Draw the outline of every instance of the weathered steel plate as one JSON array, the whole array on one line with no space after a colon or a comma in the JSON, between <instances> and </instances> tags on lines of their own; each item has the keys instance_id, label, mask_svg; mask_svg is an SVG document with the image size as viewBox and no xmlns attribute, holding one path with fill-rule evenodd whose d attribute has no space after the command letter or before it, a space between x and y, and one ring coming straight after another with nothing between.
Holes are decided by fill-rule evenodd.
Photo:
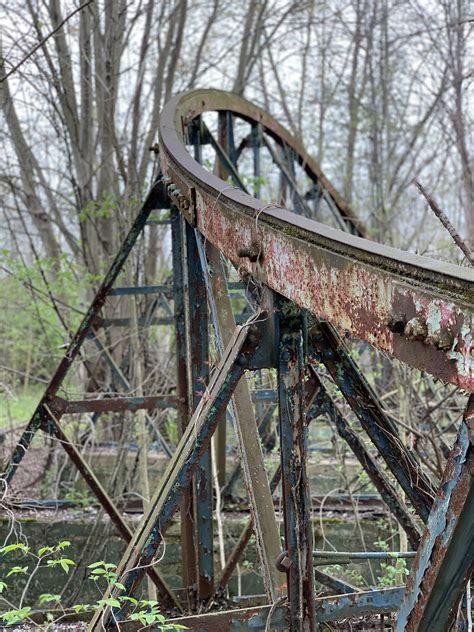
<instances>
[{"instance_id":1,"label":"weathered steel plate","mask_svg":"<svg viewBox=\"0 0 474 632\"><path fill-rule=\"evenodd\" d=\"M283 128L260 109L233 95L216 91L201 91L177 96L169 102L162 113L160 131L162 169L180 191L183 211L205 237L242 270L321 318L330 321L343 333L366 341L403 362L470 391L474 391L474 271L412 254L356 237L277 207L267 205L222 181L199 165L187 151L183 138L186 124L203 111L228 109L248 120L257 120L273 136L283 134ZM239 256L239 250L253 246L258 249L258 260L253 262L248 258ZM286 131L285 143L292 139Z\"/></svg>"}]
</instances>

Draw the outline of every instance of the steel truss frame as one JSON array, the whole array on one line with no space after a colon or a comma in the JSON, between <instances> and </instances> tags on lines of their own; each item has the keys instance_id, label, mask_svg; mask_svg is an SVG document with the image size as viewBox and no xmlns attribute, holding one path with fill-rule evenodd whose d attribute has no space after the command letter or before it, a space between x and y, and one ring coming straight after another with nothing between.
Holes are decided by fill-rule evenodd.
<instances>
[{"instance_id":1,"label":"steel truss frame","mask_svg":"<svg viewBox=\"0 0 474 632\"><path fill-rule=\"evenodd\" d=\"M470 270L397 251L364 239L361 223L299 142L264 111L236 96L218 91L196 91L172 98L162 113L160 129L160 160L163 174L155 183L12 456L4 477L10 482L35 433L40 429L58 438L128 545L117 571L126 594L133 595L146 572L157 585L161 606L181 610L182 604L152 563L174 512L181 507L184 586L188 587L187 607L208 602L225 587L250 538L254 532L269 606L182 617L174 621L194 630L315 630L319 622L373 613L397 612L397 630L446 630L453 621L463 588L473 569L473 526L471 426L474 413L472 394L438 491L400 439L398 432L346 348L343 335L362 339L399 360L470 392L474 391L473 323L474 311L474 273ZM56 394L87 336L94 336L94 327L112 325L99 317L108 295L161 292L154 288L112 288L152 209L170 206L173 244L173 295L177 353L177 393L175 398L150 397L68 402ZM417 556L406 588L362 592L314 568L309 495L306 472L308 419L328 414L405 532ZM61 416L70 412L149 409L173 404L179 408L182 437L162 479L138 529L132 534L111 500L61 426ZM225 446L226 411L232 420L238 442L251 516L218 580L214 580L212 523L213 499L209 447L216 428L220 447ZM243 374L265 368L277 368L281 465L270 482L266 475L252 400ZM282 186L290 191L295 210L310 216L307 198L298 191L294 166L298 162L313 183L312 193L316 207L323 199L344 230L338 230L259 201L260 151L264 146L281 173ZM352 430L311 365L322 362L419 517L417 521L386 474ZM256 313L242 326L235 325L222 257L239 269L251 291ZM105 607L95 615L89 630L108 628L135 629L123 608ZM250 196L238 172L238 158L247 147L253 152L255 198ZM282 486L285 545L281 544L272 496L281 479ZM220 363L208 377L208 322L212 323ZM203 144L210 144L218 159L216 176L201 167ZM249 134L237 148L234 141L234 118L250 123ZM314 577L334 591L335 597L314 598ZM203 113L218 111L217 139L203 122ZM109 590L108 597L125 594L118 588ZM447 590L447 601L438 599ZM229 176L236 186L224 182ZM185 144L193 146L192 157Z\"/></svg>"}]
</instances>

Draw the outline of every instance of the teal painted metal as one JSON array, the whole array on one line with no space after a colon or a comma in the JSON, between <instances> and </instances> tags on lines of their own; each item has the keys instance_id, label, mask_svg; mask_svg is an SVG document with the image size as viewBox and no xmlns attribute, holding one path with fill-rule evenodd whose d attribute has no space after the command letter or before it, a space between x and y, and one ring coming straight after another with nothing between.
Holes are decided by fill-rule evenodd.
<instances>
[{"instance_id":1,"label":"teal painted metal","mask_svg":"<svg viewBox=\"0 0 474 632\"><path fill-rule=\"evenodd\" d=\"M447 463L440 488L434 503L406 588L402 603L397 616L396 632L437 632L449 629L456 619L458 605L461 593L474 570L474 453L472 444L474 427L474 395L471 395L457 439Z\"/></svg>"},{"instance_id":2,"label":"teal painted metal","mask_svg":"<svg viewBox=\"0 0 474 632\"><path fill-rule=\"evenodd\" d=\"M268 630L289 630L289 617L287 605L246 608L207 614L186 616L169 620L170 625L175 624L185 625L189 632L268 632ZM359 592L335 597L317 598L314 603L319 623L329 623L346 620L351 618L377 614L390 614L396 610L403 594L403 587L396 587L387 589ZM138 632L140 628L136 625L127 622L120 624L120 631L125 632ZM158 632L158 626L152 626L145 629L149 632Z\"/></svg>"}]
</instances>

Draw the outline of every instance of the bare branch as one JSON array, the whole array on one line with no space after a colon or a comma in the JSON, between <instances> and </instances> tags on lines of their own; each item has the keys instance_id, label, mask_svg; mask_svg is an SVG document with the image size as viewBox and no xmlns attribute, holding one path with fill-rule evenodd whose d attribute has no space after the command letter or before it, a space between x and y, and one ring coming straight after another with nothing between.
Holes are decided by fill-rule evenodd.
<instances>
[{"instance_id":1,"label":"bare branch","mask_svg":"<svg viewBox=\"0 0 474 632\"><path fill-rule=\"evenodd\" d=\"M5 81L7 79L19 69L34 53L46 43L49 39L61 29L65 23L66 23L76 14L93 2L95 0L88 0L78 7L62 20L55 29L54 29L41 41L17 64L7 73L0 78L0 83Z\"/></svg>"},{"instance_id":2,"label":"bare branch","mask_svg":"<svg viewBox=\"0 0 474 632\"><path fill-rule=\"evenodd\" d=\"M459 234L446 215L439 206L434 199L430 196L419 182L415 180L415 185L426 199L430 207L443 225L446 228L456 244L463 253L471 265L474 266L474 256L470 249L460 236Z\"/></svg>"}]
</instances>

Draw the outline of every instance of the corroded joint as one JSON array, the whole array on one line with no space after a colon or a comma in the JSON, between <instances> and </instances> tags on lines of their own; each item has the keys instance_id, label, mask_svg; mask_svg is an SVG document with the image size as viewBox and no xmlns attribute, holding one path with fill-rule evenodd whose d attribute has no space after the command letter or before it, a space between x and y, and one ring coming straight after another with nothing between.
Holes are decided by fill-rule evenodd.
<instances>
[{"instance_id":1,"label":"corroded joint","mask_svg":"<svg viewBox=\"0 0 474 632\"><path fill-rule=\"evenodd\" d=\"M251 325L249 328L247 340L250 346L253 348L257 347L260 341L261 335L260 329L255 325Z\"/></svg>"},{"instance_id":2,"label":"corroded joint","mask_svg":"<svg viewBox=\"0 0 474 632\"><path fill-rule=\"evenodd\" d=\"M253 241L250 245L240 248L237 253L238 257L243 258L248 258L252 262L256 262L260 259L262 255L261 245L258 241Z\"/></svg>"},{"instance_id":3,"label":"corroded joint","mask_svg":"<svg viewBox=\"0 0 474 632\"><path fill-rule=\"evenodd\" d=\"M174 182L170 182L167 186L167 194L177 207L187 215L192 205L188 195L183 194ZM194 221L190 222L194 225Z\"/></svg>"},{"instance_id":4,"label":"corroded joint","mask_svg":"<svg viewBox=\"0 0 474 632\"><path fill-rule=\"evenodd\" d=\"M449 327L441 327L440 329L428 335L425 342L432 345L441 350L446 351L452 348L454 341L454 335L452 331Z\"/></svg>"},{"instance_id":5,"label":"corroded joint","mask_svg":"<svg viewBox=\"0 0 474 632\"><path fill-rule=\"evenodd\" d=\"M407 339L414 341L423 341L427 338L428 332L428 328L425 320L421 318L415 317L407 322L404 329L404 334Z\"/></svg>"},{"instance_id":6,"label":"corroded joint","mask_svg":"<svg viewBox=\"0 0 474 632\"><path fill-rule=\"evenodd\" d=\"M45 398L48 408L51 412L53 414L58 417L62 415L66 411L68 402L64 399L57 396ZM45 414L49 414L45 409L44 410Z\"/></svg>"},{"instance_id":7,"label":"corroded joint","mask_svg":"<svg viewBox=\"0 0 474 632\"><path fill-rule=\"evenodd\" d=\"M414 317L406 323L403 333L407 339L414 341L421 341L426 344L441 350L446 351L452 348L455 338L453 331L448 325L442 326L432 332L425 319L418 317Z\"/></svg>"}]
</instances>

